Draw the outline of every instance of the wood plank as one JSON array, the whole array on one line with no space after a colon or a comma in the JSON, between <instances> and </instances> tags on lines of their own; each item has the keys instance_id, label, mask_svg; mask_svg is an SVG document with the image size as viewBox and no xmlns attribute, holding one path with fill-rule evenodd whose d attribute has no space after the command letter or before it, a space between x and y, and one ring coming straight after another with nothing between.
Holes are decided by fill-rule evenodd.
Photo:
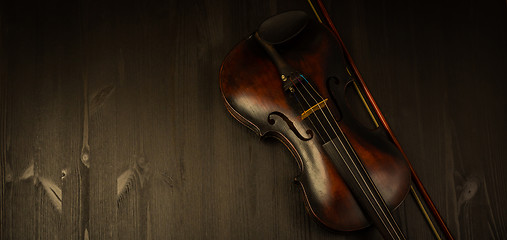
<instances>
[{"instance_id":1,"label":"wood plank","mask_svg":"<svg viewBox=\"0 0 507 240\"><path fill-rule=\"evenodd\" d=\"M262 140L230 116L223 104L218 86L218 73L221 62L237 42L251 34L265 18L283 11L299 9L312 13L305 1L206 1L197 4L189 1L112 2L90 1L40 3L0 2L0 143L2 179L0 236L4 239L257 239L380 239L378 232L372 228L352 233L330 232L314 221L306 213L299 188L291 181L299 172L293 158L283 145L272 139ZM391 1L325 1L330 14L369 87L456 239L502 239L507 237L507 210L501 206L507 194L502 184L507 181L505 108L507 40L505 3L492 1L411 2ZM431 239L432 235L411 197L394 213L409 239ZM89 169L81 162L81 152L86 133L90 150Z\"/></svg>"}]
</instances>

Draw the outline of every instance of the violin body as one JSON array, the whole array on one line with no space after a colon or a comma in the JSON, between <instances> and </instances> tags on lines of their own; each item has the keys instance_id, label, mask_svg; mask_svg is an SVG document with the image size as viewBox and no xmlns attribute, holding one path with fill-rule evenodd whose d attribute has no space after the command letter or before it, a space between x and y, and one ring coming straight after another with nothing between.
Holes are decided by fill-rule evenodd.
<instances>
[{"instance_id":1,"label":"violin body","mask_svg":"<svg viewBox=\"0 0 507 240\"><path fill-rule=\"evenodd\" d=\"M370 226L369 216L365 213L339 172L339 165L323 148L324 140L318 136L314 125L302 117L302 113L305 109L300 108L291 95L284 87L277 69L264 49L254 37L250 36L235 46L222 63L220 74L220 87L227 109L237 120L263 137L273 137L280 140L291 152L295 158L301 172L295 179L301 187L307 210L311 216L328 228L341 231L351 231ZM388 207L392 210L402 202L409 190L410 178L410 171L400 152L386 135L382 128L371 130L359 123L350 109L345 96L345 90L352 79L348 72L341 46L333 35L323 25L310 20L305 28L290 40L274 46L286 62L305 76L319 94L326 99L328 108L366 169Z\"/></svg>"}]
</instances>

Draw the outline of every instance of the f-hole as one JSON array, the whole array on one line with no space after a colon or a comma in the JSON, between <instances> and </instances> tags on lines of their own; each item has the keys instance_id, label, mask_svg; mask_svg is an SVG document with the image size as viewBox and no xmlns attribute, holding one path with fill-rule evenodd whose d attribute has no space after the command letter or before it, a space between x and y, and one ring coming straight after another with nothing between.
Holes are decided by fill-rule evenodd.
<instances>
[{"instance_id":1,"label":"f-hole","mask_svg":"<svg viewBox=\"0 0 507 240\"><path fill-rule=\"evenodd\" d=\"M340 107L343 103L339 100L343 99L343 97L338 97L342 94L343 91L340 90L344 88L344 83L342 83L338 77L332 76L327 78L326 85L327 89L332 101L336 107L336 111L340 115L336 116L335 115L336 121L340 121L342 119L343 111Z\"/></svg>"},{"instance_id":2,"label":"f-hole","mask_svg":"<svg viewBox=\"0 0 507 240\"><path fill-rule=\"evenodd\" d=\"M286 116L282 113L276 111L269 114L267 120L270 125L274 125L276 122L272 117L272 115L275 115L281 118L286 123L289 128L300 140L304 141L308 141L312 139L313 137L313 131L309 129L305 131L307 132L305 133L309 135L310 136L306 138L302 136L296 128L292 121Z\"/></svg>"}]
</instances>

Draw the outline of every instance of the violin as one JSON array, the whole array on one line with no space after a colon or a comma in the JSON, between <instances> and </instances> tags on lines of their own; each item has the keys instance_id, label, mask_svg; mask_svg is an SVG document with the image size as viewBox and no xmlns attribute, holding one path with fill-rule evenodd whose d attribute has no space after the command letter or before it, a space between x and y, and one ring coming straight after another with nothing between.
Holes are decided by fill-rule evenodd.
<instances>
[{"instance_id":1,"label":"violin","mask_svg":"<svg viewBox=\"0 0 507 240\"><path fill-rule=\"evenodd\" d=\"M352 231L361 229L373 224L385 239L406 239L391 212L402 203L410 189L411 181L411 169L400 150L384 128L369 129L358 121L345 96L345 92L356 80L345 57L344 49L337 38L328 28L309 17L304 11L291 11L274 16L265 20L253 34L236 45L223 61L220 71L220 88L226 108L233 117L262 137L273 137L281 141L291 152L299 166L300 173L295 179L301 189L307 211L315 220L330 229L340 231Z\"/></svg>"}]
</instances>

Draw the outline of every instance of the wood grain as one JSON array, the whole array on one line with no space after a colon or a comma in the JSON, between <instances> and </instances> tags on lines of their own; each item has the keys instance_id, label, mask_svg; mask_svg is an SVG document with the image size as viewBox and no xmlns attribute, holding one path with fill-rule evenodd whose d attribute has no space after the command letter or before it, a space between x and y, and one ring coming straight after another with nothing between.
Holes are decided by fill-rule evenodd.
<instances>
[{"instance_id":1,"label":"wood grain","mask_svg":"<svg viewBox=\"0 0 507 240\"><path fill-rule=\"evenodd\" d=\"M0 160L2 187L0 237L4 239L380 239L379 234L372 228L354 233L330 232L312 221L306 212L299 190L291 181L298 173L297 164L282 144L270 139L262 141L231 117L223 104L218 86L218 73L221 62L234 45L252 32L263 19L283 11L301 9L311 13L305 1L207 1L197 3L190 1L152 1L148 2L102 1L0 2ZM507 211L503 204L506 196L506 119L507 14L505 1L428 1L326 1L329 12L371 91L456 239L507 239ZM431 234L411 197L394 213L409 239L432 239ZM83 168L81 153L86 131L90 150L90 168Z\"/></svg>"}]
</instances>

